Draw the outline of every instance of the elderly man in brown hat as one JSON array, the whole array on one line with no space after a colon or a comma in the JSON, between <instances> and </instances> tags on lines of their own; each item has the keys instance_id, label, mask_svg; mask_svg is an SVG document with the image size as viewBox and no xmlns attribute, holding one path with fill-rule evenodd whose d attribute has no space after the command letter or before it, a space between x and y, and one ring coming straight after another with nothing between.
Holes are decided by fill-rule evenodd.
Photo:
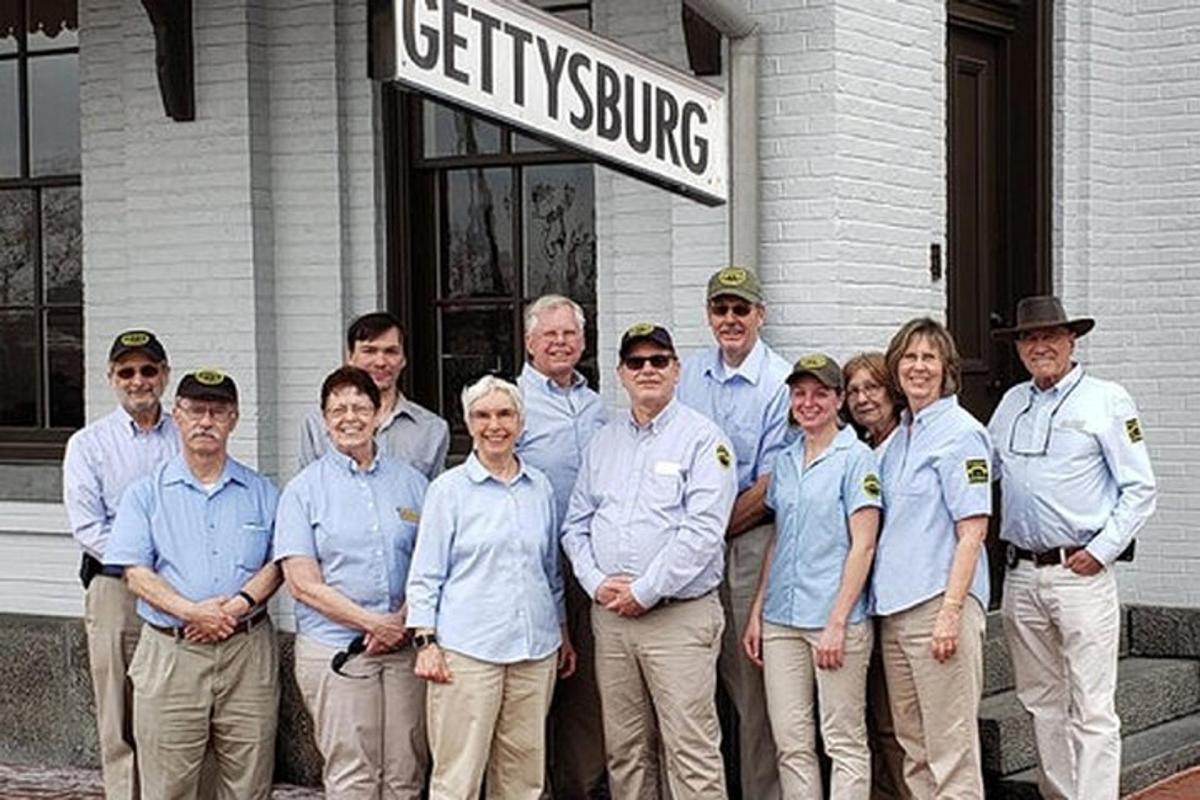
<instances>
[{"instance_id":1,"label":"elderly man in brown hat","mask_svg":"<svg viewBox=\"0 0 1200 800\"><path fill-rule=\"evenodd\" d=\"M1131 396L1118 384L1087 375L1074 358L1076 340L1094 327L1092 318L1068 318L1056 296L1036 296L1019 302L1015 327L994 332L998 338L1014 339L1019 356L1032 378L1008 390L988 424L1003 497L1001 536L1009 545L1001 612L1020 701L1033 717L1041 770L1039 788L1046 799L1117 800L1120 768L1120 722L1115 709L1120 613L1113 562L1131 557L1133 538L1155 509L1156 489L1140 417Z\"/></svg>"}]
</instances>

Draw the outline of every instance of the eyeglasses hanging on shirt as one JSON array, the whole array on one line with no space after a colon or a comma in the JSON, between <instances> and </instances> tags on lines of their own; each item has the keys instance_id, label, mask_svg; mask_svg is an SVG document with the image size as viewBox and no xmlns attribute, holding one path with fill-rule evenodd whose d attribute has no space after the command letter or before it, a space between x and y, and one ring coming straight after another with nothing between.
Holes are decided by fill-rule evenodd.
<instances>
[{"instance_id":1,"label":"eyeglasses hanging on shirt","mask_svg":"<svg viewBox=\"0 0 1200 800\"><path fill-rule=\"evenodd\" d=\"M1014 417L1010 429L1008 444L1008 452L1013 455L1029 457L1042 457L1048 454L1053 427L1054 419L1060 409L1081 382L1083 377L1081 373L1071 386L1066 389L1051 410L1046 422L1045 431L1040 449L1033 449L1029 447L1019 449L1017 443L1017 430L1022 421L1034 408L1035 393L1031 391L1025 408ZM1029 418L1028 423L1032 428L1036 418Z\"/></svg>"}]
</instances>

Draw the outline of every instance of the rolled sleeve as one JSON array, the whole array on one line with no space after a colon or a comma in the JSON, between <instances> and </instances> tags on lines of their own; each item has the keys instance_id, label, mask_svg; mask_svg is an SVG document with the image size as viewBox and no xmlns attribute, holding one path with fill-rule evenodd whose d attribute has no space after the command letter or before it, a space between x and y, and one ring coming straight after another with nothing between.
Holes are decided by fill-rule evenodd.
<instances>
[{"instance_id":1,"label":"rolled sleeve","mask_svg":"<svg viewBox=\"0 0 1200 800\"><path fill-rule=\"evenodd\" d=\"M154 567L156 554L152 539L152 526L150 508L152 485L149 479L142 479L130 487L124 496L113 524L111 536L106 548L104 564L126 567L137 566Z\"/></svg>"}]
</instances>

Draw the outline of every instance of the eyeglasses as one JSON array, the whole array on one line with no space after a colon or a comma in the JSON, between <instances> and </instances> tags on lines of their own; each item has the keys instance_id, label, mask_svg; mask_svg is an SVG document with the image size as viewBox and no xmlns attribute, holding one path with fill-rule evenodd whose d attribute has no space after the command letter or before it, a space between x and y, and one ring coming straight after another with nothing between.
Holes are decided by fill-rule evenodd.
<instances>
[{"instance_id":1,"label":"eyeglasses","mask_svg":"<svg viewBox=\"0 0 1200 800\"><path fill-rule=\"evenodd\" d=\"M724 317L731 311L736 317L743 318L748 316L752 313L753 308L750 304L743 302L732 303L722 302L709 303L709 312L718 317Z\"/></svg>"},{"instance_id":2,"label":"eyeglasses","mask_svg":"<svg viewBox=\"0 0 1200 800\"><path fill-rule=\"evenodd\" d=\"M343 672L343 668L350 659L366 651L365 637L360 635L350 642L345 649L334 654L331 660L331 669L339 676L355 679L366 679L372 676L350 674Z\"/></svg>"},{"instance_id":3,"label":"eyeglasses","mask_svg":"<svg viewBox=\"0 0 1200 800\"><path fill-rule=\"evenodd\" d=\"M849 398L860 394L865 395L873 395L883 390L883 386L872 382L868 382L860 385L853 385L847 388L846 394Z\"/></svg>"},{"instance_id":4,"label":"eyeglasses","mask_svg":"<svg viewBox=\"0 0 1200 800\"><path fill-rule=\"evenodd\" d=\"M374 418L377 413L377 409L372 404L355 404L351 405L336 405L325 409L325 415L333 419L342 419L347 417L366 418Z\"/></svg>"},{"instance_id":5,"label":"eyeglasses","mask_svg":"<svg viewBox=\"0 0 1200 800\"><path fill-rule=\"evenodd\" d=\"M648 356L627 356L622 359L622 362L627 369L634 372L640 371L648 362L654 369L664 369L670 365L674 359L674 355L656 354Z\"/></svg>"},{"instance_id":6,"label":"eyeglasses","mask_svg":"<svg viewBox=\"0 0 1200 800\"><path fill-rule=\"evenodd\" d=\"M1080 382L1076 380L1062 395L1052 409L1047 420L1045 435L1040 449L1018 449L1016 442L1016 430L1021 419L1032 410L1034 399L1032 394L1023 410L1013 417L1008 443L1009 454L1027 457L1043 457L1047 455L1055 416Z\"/></svg>"},{"instance_id":7,"label":"eyeglasses","mask_svg":"<svg viewBox=\"0 0 1200 800\"><path fill-rule=\"evenodd\" d=\"M140 374L141 378L152 379L158 376L161 371L159 366L151 364L144 364L139 367L127 366L120 368L115 371L115 375L122 380L130 380L136 375Z\"/></svg>"},{"instance_id":8,"label":"eyeglasses","mask_svg":"<svg viewBox=\"0 0 1200 800\"><path fill-rule=\"evenodd\" d=\"M176 404L185 417L192 421L200 421L210 414L215 421L225 422L232 418L237 411L234 407L224 402L208 403L196 403L191 400L186 403L180 403Z\"/></svg>"}]
</instances>

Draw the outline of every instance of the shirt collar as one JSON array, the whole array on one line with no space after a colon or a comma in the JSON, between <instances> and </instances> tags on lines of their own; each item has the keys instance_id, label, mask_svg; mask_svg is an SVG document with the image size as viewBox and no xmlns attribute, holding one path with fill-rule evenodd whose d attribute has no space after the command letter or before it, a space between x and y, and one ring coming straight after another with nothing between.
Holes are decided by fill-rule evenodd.
<instances>
[{"instance_id":1,"label":"shirt collar","mask_svg":"<svg viewBox=\"0 0 1200 800\"><path fill-rule=\"evenodd\" d=\"M118 404L116 411L121 422L122 428L128 431L134 436L147 434L161 431L169 415L168 411L160 405L159 417L155 424L148 429L142 429L124 407Z\"/></svg>"},{"instance_id":2,"label":"shirt collar","mask_svg":"<svg viewBox=\"0 0 1200 800\"><path fill-rule=\"evenodd\" d=\"M164 485L182 482L199 490L206 489L190 470L182 452L167 462L163 472L163 481ZM227 455L221 474L213 486L218 489L230 482L236 482L244 486L248 486L248 480L244 473L244 468L231 457Z\"/></svg>"},{"instance_id":3,"label":"shirt collar","mask_svg":"<svg viewBox=\"0 0 1200 800\"><path fill-rule=\"evenodd\" d=\"M413 409L415 405L402 394L398 394L396 403L389 415L380 424L377 432L385 429L391 426L398 417L403 416L407 417L411 420L416 421L416 414Z\"/></svg>"},{"instance_id":4,"label":"shirt collar","mask_svg":"<svg viewBox=\"0 0 1200 800\"><path fill-rule=\"evenodd\" d=\"M678 412L678 402L673 396L665 408L661 411L645 425L639 425L633 415L632 409L629 411L628 422L631 428L636 432L647 430L657 433L670 424Z\"/></svg>"},{"instance_id":5,"label":"shirt collar","mask_svg":"<svg viewBox=\"0 0 1200 800\"><path fill-rule=\"evenodd\" d=\"M816 464L822 461L833 452L848 449L858 441L857 434L850 425L841 428L825 450L814 459L811 463L807 465L807 469L811 469ZM790 448L794 456L802 462L804 457L804 446L805 434L803 429L797 428L798 433Z\"/></svg>"},{"instance_id":6,"label":"shirt collar","mask_svg":"<svg viewBox=\"0 0 1200 800\"><path fill-rule=\"evenodd\" d=\"M937 399L937 401L922 409L914 415L907 407L902 413L902 425L914 422L924 425L928 424L948 411L953 408L957 408L959 404L957 395L951 395Z\"/></svg>"},{"instance_id":7,"label":"shirt collar","mask_svg":"<svg viewBox=\"0 0 1200 800\"><path fill-rule=\"evenodd\" d=\"M1045 390L1039 389L1036 384L1031 379L1029 383L1031 395L1036 396L1042 395L1053 398L1071 390L1083 376L1083 369L1081 364L1075 363L1065 376L1052 386Z\"/></svg>"},{"instance_id":8,"label":"shirt collar","mask_svg":"<svg viewBox=\"0 0 1200 800\"><path fill-rule=\"evenodd\" d=\"M576 370L572 374L571 385L565 389L548 376L541 372L530 362L526 362L519 377L519 381L539 388L551 394L566 394L586 384L586 380L583 375Z\"/></svg>"},{"instance_id":9,"label":"shirt collar","mask_svg":"<svg viewBox=\"0 0 1200 800\"><path fill-rule=\"evenodd\" d=\"M705 371L710 376L722 383L739 376L751 384L756 386L760 379L767 356L767 348L760 336L751 351L738 367L732 367L724 362L721 351L719 347L713 348L713 357Z\"/></svg>"},{"instance_id":10,"label":"shirt collar","mask_svg":"<svg viewBox=\"0 0 1200 800\"><path fill-rule=\"evenodd\" d=\"M326 453L324 457L328 458L341 470L353 475L366 474L374 474L377 470L380 462L378 450L369 465L365 468L360 468L355 460L351 457L339 451L335 448L331 447Z\"/></svg>"},{"instance_id":11,"label":"shirt collar","mask_svg":"<svg viewBox=\"0 0 1200 800\"><path fill-rule=\"evenodd\" d=\"M474 483L481 484L488 480L503 484L500 480L484 467L473 450L465 460L464 465L467 477ZM519 470L510 483L515 483L520 479L529 479L529 474L525 463L518 455L517 460Z\"/></svg>"}]
</instances>

